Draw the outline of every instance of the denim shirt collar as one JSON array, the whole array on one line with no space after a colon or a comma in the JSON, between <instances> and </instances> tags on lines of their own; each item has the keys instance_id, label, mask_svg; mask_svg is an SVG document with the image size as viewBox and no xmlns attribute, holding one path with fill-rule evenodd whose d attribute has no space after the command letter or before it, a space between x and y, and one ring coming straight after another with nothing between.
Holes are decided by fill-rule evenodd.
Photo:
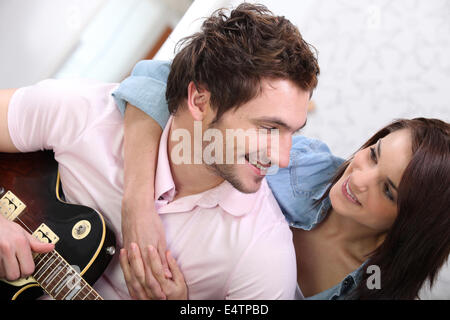
<instances>
[{"instance_id":1,"label":"denim shirt collar","mask_svg":"<svg viewBox=\"0 0 450 320\"><path fill-rule=\"evenodd\" d=\"M331 206L331 200L327 197L317 205L318 206L309 212L313 215L308 222L304 221L300 222L296 221L290 221L289 225L296 228L300 228L304 230L310 230L314 228L323 221L327 214ZM311 198L315 201L319 200L326 192L331 185L331 182L319 188L312 194Z\"/></svg>"},{"instance_id":2,"label":"denim shirt collar","mask_svg":"<svg viewBox=\"0 0 450 320\"><path fill-rule=\"evenodd\" d=\"M313 296L305 298L307 300L340 300L349 299L351 293L359 284L361 280L364 267L367 262L367 259L361 266L346 276L340 283L335 286L331 288L321 292Z\"/></svg>"}]
</instances>

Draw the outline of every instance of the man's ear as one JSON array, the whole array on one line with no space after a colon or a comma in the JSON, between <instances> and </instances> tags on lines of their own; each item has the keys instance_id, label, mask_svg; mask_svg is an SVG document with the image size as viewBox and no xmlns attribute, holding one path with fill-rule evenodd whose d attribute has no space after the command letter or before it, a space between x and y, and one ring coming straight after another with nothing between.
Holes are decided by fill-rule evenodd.
<instances>
[{"instance_id":1,"label":"man's ear","mask_svg":"<svg viewBox=\"0 0 450 320\"><path fill-rule=\"evenodd\" d=\"M188 86L188 100L187 98L188 109L194 119L198 121L202 121L210 110L210 92L203 87L201 85L197 86L191 81Z\"/></svg>"}]
</instances>

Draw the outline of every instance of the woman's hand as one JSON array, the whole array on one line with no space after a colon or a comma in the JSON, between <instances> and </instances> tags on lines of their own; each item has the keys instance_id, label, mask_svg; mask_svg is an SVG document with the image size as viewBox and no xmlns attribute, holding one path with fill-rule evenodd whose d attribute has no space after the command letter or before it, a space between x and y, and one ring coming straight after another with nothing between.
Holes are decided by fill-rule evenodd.
<instances>
[{"instance_id":1,"label":"woman's hand","mask_svg":"<svg viewBox=\"0 0 450 320\"><path fill-rule=\"evenodd\" d=\"M167 278L159 255L153 246L147 246L145 249L148 258L144 260L139 249L136 244L132 243L130 253L125 249L121 249L120 254L120 262L123 270L127 285L136 286L135 288L128 287L130 292L137 293L131 297L134 299L149 300L157 299L184 300L188 298L188 292L184 277L175 260L168 250L166 256L170 270L172 274L172 278ZM132 275L141 281L146 278L146 273L144 269L144 263L150 265L152 274L155 278L162 290L163 294L160 293L158 288L155 292L149 286L146 291L139 288L139 282L133 282Z\"/></svg>"},{"instance_id":2,"label":"woman's hand","mask_svg":"<svg viewBox=\"0 0 450 320\"><path fill-rule=\"evenodd\" d=\"M127 103L124 122L124 193L122 201L122 225L123 247L128 253L128 260L127 265L137 266L133 258L134 246L143 252L142 268L144 275L134 273L134 269L140 271L142 269L133 268L129 269L130 273L125 278L131 296L137 298L149 297L153 299L161 299L165 298L158 282L152 274L150 265L146 262L149 258L147 251L143 249L151 245L160 253L162 264L167 276L171 277L165 255L166 249L166 242L162 222L155 209L154 191L156 164L160 138L162 130L158 123L139 109Z\"/></svg>"},{"instance_id":3,"label":"woman's hand","mask_svg":"<svg viewBox=\"0 0 450 320\"><path fill-rule=\"evenodd\" d=\"M156 213L153 200L149 197L146 204L138 204L138 198L134 201L128 200L129 202L124 198L122 209L122 223L123 247L127 250L129 263L133 262L133 255L134 249L141 250L149 245L155 247L162 257L162 267L166 276L170 278L171 276L165 255L166 249L166 243L164 229L159 215ZM129 292L132 297L141 297L150 295L154 299L163 299L164 295L157 280L156 281L150 266L146 261L149 261L148 252L144 250L143 255L143 262L142 269L145 273L144 277L136 275L133 271L141 269L132 268L130 274L126 278ZM145 296L141 292L146 292Z\"/></svg>"}]
</instances>

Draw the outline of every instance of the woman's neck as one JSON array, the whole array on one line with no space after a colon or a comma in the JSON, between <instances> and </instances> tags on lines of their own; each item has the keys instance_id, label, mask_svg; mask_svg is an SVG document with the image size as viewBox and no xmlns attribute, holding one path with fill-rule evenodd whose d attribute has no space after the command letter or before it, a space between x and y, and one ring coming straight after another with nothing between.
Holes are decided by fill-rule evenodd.
<instances>
[{"instance_id":1,"label":"woman's neck","mask_svg":"<svg viewBox=\"0 0 450 320\"><path fill-rule=\"evenodd\" d=\"M380 233L361 224L352 219L336 213L332 208L324 221L320 225L320 231L323 237L334 243L347 254L358 260L361 263L365 261L370 253L372 252L382 244L385 238L385 233Z\"/></svg>"}]
</instances>

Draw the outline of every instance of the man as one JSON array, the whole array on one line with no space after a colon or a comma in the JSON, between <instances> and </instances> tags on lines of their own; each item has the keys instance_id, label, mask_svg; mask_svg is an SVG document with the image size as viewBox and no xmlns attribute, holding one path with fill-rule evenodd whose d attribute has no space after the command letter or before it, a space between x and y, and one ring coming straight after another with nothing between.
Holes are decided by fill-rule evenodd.
<instances>
[{"instance_id":1,"label":"man","mask_svg":"<svg viewBox=\"0 0 450 320\"><path fill-rule=\"evenodd\" d=\"M282 17L274 17L262 6L243 4L231 12L228 18L221 10L205 21L201 32L190 37L173 61L168 81L166 97L172 117L165 128L159 144L155 186L156 210L164 226L168 246L184 274L191 299L293 299L296 283L295 255L290 230L263 176L262 164L249 160L251 155L259 152L259 147L235 153L244 163L215 163L177 162L173 157L178 145L173 139L178 132L187 132L189 137L195 137L196 123L200 123L202 136L210 128L224 133L228 130L270 128L279 129L279 154L269 154L270 160L281 167L288 166L291 135L306 123L307 102L317 82L318 69L317 62L295 27ZM123 120L111 95L118 85L68 80L48 80L26 88L1 92L0 151L25 152L43 149L53 149L59 166L62 185L67 201L92 207L103 213L115 229L119 245L122 244L121 198L125 191L123 176ZM0 252L2 263L0 273L10 280L31 273L29 260L35 243L10 224L0 221L0 232L9 232L22 239L21 246L11 246L7 238L0 238L0 248L13 248L13 252ZM150 298L142 288L134 288L133 279L124 279L117 255L94 287L106 299ZM130 244L129 265L122 265L133 270L146 267L139 263L140 253L146 250ZM224 150L230 150L229 142L224 140ZM195 149L190 158L194 160Z\"/></svg>"}]
</instances>

